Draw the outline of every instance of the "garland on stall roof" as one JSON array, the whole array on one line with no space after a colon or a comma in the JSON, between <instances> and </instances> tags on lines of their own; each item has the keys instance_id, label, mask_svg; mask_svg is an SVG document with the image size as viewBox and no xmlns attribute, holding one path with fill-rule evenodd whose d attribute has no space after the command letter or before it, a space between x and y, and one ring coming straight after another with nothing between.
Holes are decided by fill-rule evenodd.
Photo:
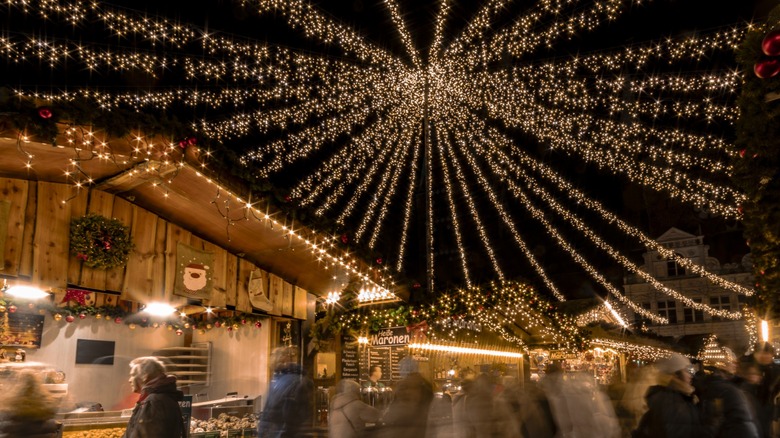
<instances>
[{"instance_id":1,"label":"garland on stall roof","mask_svg":"<svg viewBox=\"0 0 780 438\"><path fill-rule=\"evenodd\" d=\"M92 268L107 269L125 265L134 246L130 235L129 228L117 219L110 219L94 213L75 219L71 222L70 243L70 252L87 266Z\"/></svg>"},{"instance_id":2,"label":"garland on stall roof","mask_svg":"<svg viewBox=\"0 0 780 438\"><path fill-rule=\"evenodd\" d=\"M41 315L50 314L55 321L64 321L68 323L92 322L102 320L113 321L117 324L124 324L132 330L138 328L165 328L170 331L175 331L177 335L182 335L185 329L196 330L202 335L211 330L222 329L228 332L232 332L252 328L259 329L268 317L263 315L247 314L240 313L226 316L206 316L202 318L184 317L175 314L168 318L152 317L146 315L141 312L133 312L120 305L116 306L107 305L99 306L78 304L74 305L58 306L50 302L37 302L15 301L0 297L0 313L15 313L19 311L35 311Z\"/></svg>"},{"instance_id":3,"label":"garland on stall roof","mask_svg":"<svg viewBox=\"0 0 780 438\"><path fill-rule=\"evenodd\" d=\"M311 333L315 345L327 339L332 339L341 334L359 335L364 336L378 332L381 328L405 326L413 336L423 331L426 339L448 341L475 340L493 335L503 342L508 342L525 349L525 343L513 330L514 325L521 325L524 329L536 332L547 342L560 345L563 349L584 350L587 346L587 340L584 333L577 326L574 318L558 313L552 304L542 298L528 285L517 282L490 283L490 284L469 289L459 289L441 294L429 302L416 305L398 305L382 308L356 308L353 304L353 291L349 289L343 292L337 303L323 304Z\"/></svg>"},{"instance_id":4,"label":"garland on stall roof","mask_svg":"<svg viewBox=\"0 0 780 438\"><path fill-rule=\"evenodd\" d=\"M757 292L758 310L762 317L770 317L780 315L780 249L780 102L777 98L780 91L780 7L776 7L769 15L766 25L758 25L748 33L738 52L738 60L746 73L738 103L741 115L736 124L737 137L733 179L736 185L745 193L747 201L740 208L745 229L745 236L751 251Z\"/></svg>"}]
</instances>

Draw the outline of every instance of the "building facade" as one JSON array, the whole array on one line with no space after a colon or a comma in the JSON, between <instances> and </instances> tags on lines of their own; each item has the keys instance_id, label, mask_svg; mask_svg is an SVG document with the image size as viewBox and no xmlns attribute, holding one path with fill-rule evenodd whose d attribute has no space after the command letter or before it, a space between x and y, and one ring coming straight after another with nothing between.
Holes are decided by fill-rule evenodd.
<instances>
[{"instance_id":1,"label":"building facade","mask_svg":"<svg viewBox=\"0 0 780 438\"><path fill-rule=\"evenodd\" d=\"M710 315L690 307L659 291L636 275L632 275L624 277L624 289L627 297L641 306L668 319L669 324L656 324L631 312L635 326L655 333L661 336L671 337L678 341L686 337L690 338L699 335L715 334L721 343L739 352L745 351L749 345L749 336L743 320L730 320ZM703 278L689 272L673 260L668 260L654 250L643 253L644 263L641 269L652 274L654 278L696 302L706 304L717 309L736 311L741 309L746 303L746 297L718 286ZM704 236L696 236L672 227L655 241L669 249L729 281L748 287L752 287L751 259L749 254L743 256L739 263L722 263L716 258L709 255L709 246L704 244Z\"/></svg>"}]
</instances>

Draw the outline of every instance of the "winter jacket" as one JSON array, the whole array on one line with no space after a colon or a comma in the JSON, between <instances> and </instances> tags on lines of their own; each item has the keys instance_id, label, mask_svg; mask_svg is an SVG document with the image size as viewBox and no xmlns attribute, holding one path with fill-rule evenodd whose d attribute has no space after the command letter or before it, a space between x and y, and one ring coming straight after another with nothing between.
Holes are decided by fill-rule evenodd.
<instances>
[{"instance_id":1,"label":"winter jacket","mask_svg":"<svg viewBox=\"0 0 780 438\"><path fill-rule=\"evenodd\" d=\"M176 388L176 378L172 376L162 376L146 383L141 391L141 395L133 411L124 435L125 438L158 438L165 437L178 438L184 436L184 430L183 415L179 403L183 398L183 393Z\"/></svg>"},{"instance_id":2,"label":"winter jacket","mask_svg":"<svg viewBox=\"0 0 780 438\"><path fill-rule=\"evenodd\" d=\"M758 431L751 415L746 397L734 382L728 380L718 373L713 373L703 381L701 396L702 400L701 415L705 437L712 438L758 438Z\"/></svg>"},{"instance_id":3,"label":"winter jacket","mask_svg":"<svg viewBox=\"0 0 780 438\"><path fill-rule=\"evenodd\" d=\"M60 425L53 420L42 421L40 420L22 420L0 419L0 438L15 438L19 437L32 438L54 438L61 436L58 432Z\"/></svg>"},{"instance_id":4,"label":"winter jacket","mask_svg":"<svg viewBox=\"0 0 780 438\"><path fill-rule=\"evenodd\" d=\"M267 399L261 418L258 424L258 433L261 438L293 438L299 436L300 431L312 425L313 405L313 381L304 375L301 367L296 364L289 364L278 371L271 383Z\"/></svg>"},{"instance_id":5,"label":"winter jacket","mask_svg":"<svg viewBox=\"0 0 780 438\"><path fill-rule=\"evenodd\" d=\"M701 426L698 408L694 402L693 387L673 377L667 386L658 385L649 387L646 396L648 411L643 415L637 430L632 434L635 438L642 437L665 438L691 438L698 437Z\"/></svg>"},{"instance_id":6,"label":"winter jacket","mask_svg":"<svg viewBox=\"0 0 780 438\"><path fill-rule=\"evenodd\" d=\"M381 412L373 407L363 402L360 398L358 385L358 391L341 393L336 395L331 402L328 425L330 437L349 438L359 438L365 436L365 431L366 423L375 423L380 419Z\"/></svg>"}]
</instances>

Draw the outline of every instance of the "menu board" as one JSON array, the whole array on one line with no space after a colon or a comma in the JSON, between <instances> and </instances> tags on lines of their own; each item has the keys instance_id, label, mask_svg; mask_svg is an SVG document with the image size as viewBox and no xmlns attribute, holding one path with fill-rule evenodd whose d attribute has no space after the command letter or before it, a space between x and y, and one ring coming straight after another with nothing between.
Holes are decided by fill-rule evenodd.
<instances>
[{"instance_id":1,"label":"menu board","mask_svg":"<svg viewBox=\"0 0 780 438\"><path fill-rule=\"evenodd\" d=\"M391 357L389 348L385 347L386 348L373 348L369 349L369 368L376 365L380 366L382 370L382 378L379 380L387 385L391 380L391 364L390 359ZM365 373L369 373L367 369Z\"/></svg>"},{"instance_id":2,"label":"menu board","mask_svg":"<svg viewBox=\"0 0 780 438\"><path fill-rule=\"evenodd\" d=\"M402 359L407 355L405 347L390 347L391 375L393 381L397 381L401 380L400 366L399 364L401 359Z\"/></svg>"},{"instance_id":3,"label":"menu board","mask_svg":"<svg viewBox=\"0 0 780 438\"><path fill-rule=\"evenodd\" d=\"M341 369L341 377L344 379L352 379L357 380L360 378L359 353L358 345L353 338L343 337L342 342Z\"/></svg>"}]
</instances>

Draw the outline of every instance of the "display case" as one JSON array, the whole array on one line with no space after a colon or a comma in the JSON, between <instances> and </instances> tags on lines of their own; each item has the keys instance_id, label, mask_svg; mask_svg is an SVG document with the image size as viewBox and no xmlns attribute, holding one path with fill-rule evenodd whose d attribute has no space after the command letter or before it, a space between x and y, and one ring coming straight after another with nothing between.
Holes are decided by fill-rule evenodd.
<instances>
[{"instance_id":1,"label":"display case","mask_svg":"<svg viewBox=\"0 0 780 438\"><path fill-rule=\"evenodd\" d=\"M55 418L63 424L62 433L63 438L121 438L125 432L132 410L128 410L121 411L112 411L69 413L58 414Z\"/></svg>"}]
</instances>

